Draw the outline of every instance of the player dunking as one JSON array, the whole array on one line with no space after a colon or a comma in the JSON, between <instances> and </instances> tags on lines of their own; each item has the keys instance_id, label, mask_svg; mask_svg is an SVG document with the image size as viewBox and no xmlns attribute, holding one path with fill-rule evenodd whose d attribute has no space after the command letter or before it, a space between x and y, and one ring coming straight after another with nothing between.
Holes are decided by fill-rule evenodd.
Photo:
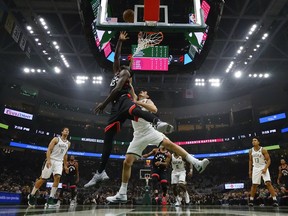
<instances>
[{"instance_id":1,"label":"player dunking","mask_svg":"<svg viewBox=\"0 0 288 216\"><path fill-rule=\"evenodd\" d=\"M184 158L190 163L195 165L195 166L199 172L203 172L209 162L207 159L200 161L189 154L185 150L179 146L170 141L164 134L159 132L155 130L151 124L143 119L139 118L138 122L132 121L132 125L134 130L133 139L128 148L126 153L126 157L123 163L122 176L122 183L119 191L115 196L107 197L107 201L116 203L117 202L127 202L127 192L128 182L130 178L131 174L131 168L135 160L140 158L144 149L150 144L155 145L159 147L161 145L171 151L176 152ZM143 110L155 113L157 112L157 108L151 99L150 101L147 91L141 91L137 97L131 84L133 98L134 97L136 99L136 103L141 106Z\"/></svg>"},{"instance_id":2,"label":"player dunking","mask_svg":"<svg viewBox=\"0 0 288 216\"><path fill-rule=\"evenodd\" d=\"M63 165L65 170L67 170L67 152L71 144L67 139L69 134L69 130L66 126L61 132L61 137L54 137L50 142L46 153L46 157L40 178L37 180L32 191L28 196L28 206L35 206L36 202L36 198L35 194L46 180L50 178L51 174L53 174L54 181L51 190L49 198L47 202L47 206L50 207L56 206L55 197L56 192L59 184L61 175L62 175Z\"/></svg>"},{"instance_id":3,"label":"player dunking","mask_svg":"<svg viewBox=\"0 0 288 216\"><path fill-rule=\"evenodd\" d=\"M60 193L59 200L62 200L64 191L68 191L68 188L70 188L71 192L71 199L70 206L75 206L73 205L77 204L77 197L76 199L77 193L77 186L76 186L79 181L79 167L78 163L73 155L72 154L69 158L67 165L67 167L68 169L63 172L62 181L62 189Z\"/></svg>"},{"instance_id":4,"label":"player dunking","mask_svg":"<svg viewBox=\"0 0 288 216\"><path fill-rule=\"evenodd\" d=\"M260 140L257 136L252 139L253 148L249 150L249 177L252 178L252 184L250 198L249 206L253 206L254 199L258 185L260 185L261 181L261 177L263 178L264 182L268 189L273 199L273 206L277 207L278 205L274 188L271 183L270 173L268 168L271 164L271 160L269 154L267 150L260 146Z\"/></svg>"},{"instance_id":5,"label":"player dunking","mask_svg":"<svg viewBox=\"0 0 288 216\"><path fill-rule=\"evenodd\" d=\"M113 140L116 134L120 129L123 123L128 119L137 121L140 117L151 123L161 132L169 133L173 131L173 126L164 122L161 122L159 118L153 114L148 112L143 111L139 106L134 103L130 93L131 87L129 82L129 78L133 77L133 73L128 66L120 66L120 54L121 50L122 42L128 39L126 32L120 32L120 34L116 47L113 67L114 75L110 85L111 89L110 93L104 102L100 103L95 109L95 113L102 113L105 108L110 102L112 103L111 114L110 118L109 118L107 127L105 129L105 135L103 148L103 152L101 158L101 163L99 169L93 177L84 187L88 187L94 185L98 182L109 178L105 172L105 168L112 150L113 144Z\"/></svg>"},{"instance_id":6,"label":"player dunking","mask_svg":"<svg viewBox=\"0 0 288 216\"><path fill-rule=\"evenodd\" d=\"M285 189L288 190L288 166L285 160L285 159L282 158L280 162L282 164L279 166L279 170L277 182L280 186L280 182L285 185Z\"/></svg>"},{"instance_id":7,"label":"player dunking","mask_svg":"<svg viewBox=\"0 0 288 216\"><path fill-rule=\"evenodd\" d=\"M171 178L171 184L173 189L173 193L176 199L176 201L175 206L179 206L181 205L182 197L182 193L184 193L185 200L185 204L186 202L187 206L190 202L190 198L186 187L186 175L185 162L187 162L183 160L181 156L180 156L175 153L172 154L171 163L172 167ZM188 175L191 177L193 173L193 166L190 164L189 163L190 167ZM180 190L180 194L179 192Z\"/></svg>"}]
</instances>

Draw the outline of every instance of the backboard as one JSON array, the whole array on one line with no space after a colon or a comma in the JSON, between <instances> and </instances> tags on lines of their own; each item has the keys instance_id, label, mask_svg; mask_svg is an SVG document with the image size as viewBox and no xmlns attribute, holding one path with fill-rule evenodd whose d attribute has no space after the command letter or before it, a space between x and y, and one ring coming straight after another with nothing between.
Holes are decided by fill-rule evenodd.
<instances>
[{"instance_id":1,"label":"backboard","mask_svg":"<svg viewBox=\"0 0 288 216\"><path fill-rule=\"evenodd\" d=\"M143 5L134 5L134 23L116 22L110 22L111 18L108 15L108 0L101 0L101 3L97 4L98 8L94 8L93 10L98 10L96 21L96 28L100 30L110 30L127 31L131 30L135 31L154 32L201 32L205 31L206 27L204 20L204 15L200 0L193 0L194 8L194 12L187 14L187 23L177 23L169 22L168 5L159 5L159 7L153 7L154 12L150 13L145 12L145 8L148 8L153 2L157 2L157 0L145 0ZM160 12L160 16L164 16L164 20L152 20L155 19L153 15ZM143 16L140 16L142 10L144 12ZM149 15L153 19L149 21ZM148 9L151 10L151 7Z\"/></svg>"}]
</instances>

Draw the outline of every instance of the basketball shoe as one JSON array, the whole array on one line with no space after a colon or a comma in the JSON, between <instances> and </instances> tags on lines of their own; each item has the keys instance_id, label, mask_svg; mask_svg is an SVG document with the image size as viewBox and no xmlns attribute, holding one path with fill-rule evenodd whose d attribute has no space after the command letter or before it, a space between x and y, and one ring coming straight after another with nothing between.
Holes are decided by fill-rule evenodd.
<instances>
[{"instance_id":1,"label":"basketball shoe","mask_svg":"<svg viewBox=\"0 0 288 216\"><path fill-rule=\"evenodd\" d=\"M106 198L107 201L113 203L126 203L127 201L127 195L125 194L120 194L118 191L117 194L114 196L110 196Z\"/></svg>"},{"instance_id":2,"label":"basketball shoe","mask_svg":"<svg viewBox=\"0 0 288 216\"><path fill-rule=\"evenodd\" d=\"M107 180L109 179L108 174L107 176L105 169L102 173L98 173L98 171L97 171L89 182L84 185L85 188L90 187L94 185L96 185L96 183L102 181Z\"/></svg>"},{"instance_id":3,"label":"basketball shoe","mask_svg":"<svg viewBox=\"0 0 288 216\"><path fill-rule=\"evenodd\" d=\"M28 205L31 207L35 207L36 203L36 196L31 194L29 194L27 198L28 198Z\"/></svg>"},{"instance_id":4,"label":"basketball shoe","mask_svg":"<svg viewBox=\"0 0 288 216\"><path fill-rule=\"evenodd\" d=\"M47 201L47 203L45 203L45 207L48 208L55 208L60 207L60 203L58 203L58 200L56 203L56 199L52 198L54 197L49 197Z\"/></svg>"},{"instance_id":5,"label":"basketball shoe","mask_svg":"<svg viewBox=\"0 0 288 216\"><path fill-rule=\"evenodd\" d=\"M188 192L186 191L184 195L186 205L189 205L190 201L190 198Z\"/></svg>"},{"instance_id":6,"label":"basketball shoe","mask_svg":"<svg viewBox=\"0 0 288 216\"><path fill-rule=\"evenodd\" d=\"M177 196L176 199L176 203L173 205L177 206L181 206L181 204L182 198L179 196Z\"/></svg>"},{"instance_id":7,"label":"basketball shoe","mask_svg":"<svg viewBox=\"0 0 288 216\"><path fill-rule=\"evenodd\" d=\"M174 131L174 127L171 125L165 122L159 121L158 121L155 126L155 129L158 130L158 131L163 133L166 134L172 133Z\"/></svg>"},{"instance_id":8,"label":"basketball shoe","mask_svg":"<svg viewBox=\"0 0 288 216\"><path fill-rule=\"evenodd\" d=\"M194 166L199 173L201 173L205 170L207 166L210 162L209 160L205 158L206 159L204 159L197 164L195 165Z\"/></svg>"},{"instance_id":9,"label":"basketball shoe","mask_svg":"<svg viewBox=\"0 0 288 216\"><path fill-rule=\"evenodd\" d=\"M275 207L279 207L279 205L277 201L275 200L273 200L273 202L272 206Z\"/></svg>"}]
</instances>

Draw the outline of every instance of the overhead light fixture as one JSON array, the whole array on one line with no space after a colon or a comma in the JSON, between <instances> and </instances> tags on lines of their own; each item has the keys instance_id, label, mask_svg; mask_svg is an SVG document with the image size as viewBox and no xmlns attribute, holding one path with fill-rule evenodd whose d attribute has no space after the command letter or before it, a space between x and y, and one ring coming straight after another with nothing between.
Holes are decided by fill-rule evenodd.
<instances>
[{"instance_id":1,"label":"overhead light fixture","mask_svg":"<svg viewBox=\"0 0 288 216\"><path fill-rule=\"evenodd\" d=\"M26 73L29 73L30 71L30 69L29 68L25 68L22 70Z\"/></svg>"},{"instance_id":2,"label":"overhead light fixture","mask_svg":"<svg viewBox=\"0 0 288 216\"><path fill-rule=\"evenodd\" d=\"M236 78L240 78L242 76L242 72L240 71L236 71L234 75Z\"/></svg>"},{"instance_id":3,"label":"overhead light fixture","mask_svg":"<svg viewBox=\"0 0 288 216\"><path fill-rule=\"evenodd\" d=\"M198 86L205 86L205 79L201 79L197 78L196 80L195 78L195 85Z\"/></svg>"},{"instance_id":4,"label":"overhead light fixture","mask_svg":"<svg viewBox=\"0 0 288 216\"><path fill-rule=\"evenodd\" d=\"M29 31L33 30L31 29L33 28L29 25L25 28Z\"/></svg>"},{"instance_id":5,"label":"overhead light fixture","mask_svg":"<svg viewBox=\"0 0 288 216\"><path fill-rule=\"evenodd\" d=\"M262 37L262 40L264 40L268 37L268 33L264 33Z\"/></svg>"},{"instance_id":6,"label":"overhead light fixture","mask_svg":"<svg viewBox=\"0 0 288 216\"><path fill-rule=\"evenodd\" d=\"M59 67L55 66L54 69L55 73L60 73L61 71L61 69Z\"/></svg>"},{"instance_id":7,"label":"overhead light fixture","mask_svg":"<svg viewBox=\"0 0 288 216\"><path fill-rule=\"evenodd\" d=\"M267 73L265 73L264 76L264 78L268 78L270 75Z\"/></svg>"}]
</instances>

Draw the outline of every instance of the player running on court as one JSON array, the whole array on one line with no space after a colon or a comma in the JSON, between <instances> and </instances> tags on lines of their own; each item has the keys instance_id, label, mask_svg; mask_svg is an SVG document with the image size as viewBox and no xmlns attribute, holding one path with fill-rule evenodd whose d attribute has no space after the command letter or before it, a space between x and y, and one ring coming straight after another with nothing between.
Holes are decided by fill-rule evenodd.
<instances>
[{"instance_id":1,"label":"player running on court","mask_svg":"<svg viewBox=\"0 0 288 216\"><path fill-rule=\"evenodd\" d=\"M61 137L54 137L50 142L46 153L46 157L40 178L36 182L32 191L28 196L28 206L36 206L36 197L35 193L36 193L46 180L50 178L51 174L53 174L54 181L51 189L49 198L47 202L47 207L56 207L55 195L59 184L63 169L63 164L66 171L67 169L67 152L71 144L67 139L69 134L69 130L66 126L61 132Z\"/></svg>"},{"instance_id":2,"label":"player running on court","mask_svg":"<svg viewBox=\"0 0 288 216\"><path fill-rule=\"evenodd\" d=\"M252 140L253 147L250 149L249 154L249 177L252 178L252 184L250 198L249 206L253 206L255 194L256 194L257 187L261 184L261 177L263 178L264 182L268 189L273 199L273 206L277 207L278 205L274 188L271 183L271 179L268 167L270 166L271 162L271 160L269 154L267 150L260 146L260 140L258 137L254 137Z\"/></svg>"}]
</instances>

